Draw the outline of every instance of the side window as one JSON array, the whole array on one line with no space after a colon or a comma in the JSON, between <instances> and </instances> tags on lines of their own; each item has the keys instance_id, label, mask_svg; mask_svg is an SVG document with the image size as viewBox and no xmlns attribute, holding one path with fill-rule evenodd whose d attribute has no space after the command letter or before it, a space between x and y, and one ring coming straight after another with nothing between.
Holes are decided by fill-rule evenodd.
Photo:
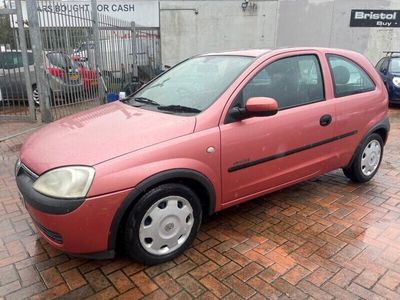
<instances>
[{"instance_id":1,"label":"side window","mask_svg":"<svg viewBox=\"0 0 400 300\"><path fill-rule=\"evenodd\" d=\"M383 72L387 72L389 68L389 59L385 58L380 68L380 71Z\"/></svg>"},{"instance_id":2,"label":"side window","mask_svg":"<svg viewBox=\"0 0 400 300\"><path fill-rule=\"evenodd\" d=\"M6 52L2 53L1 67L5 69L11 69L18 68L22 66L22 60L21 53L15 52Z\"/></svg>"},{"instance_id":3,"label":"side window","mask_svg":"<svg viewBox=\"0 0 400 300\"><path fill-rule=\"evenodd\" d=\"M23 67L22 55L21 52L14 52L13 55L13 62L14 68L19 68Z\"/></svg>"},{"instance_id":4,"label":"side window","mask_svg":"<svg viewBox=\"0 0 400 300\"><path fill-rule=\"evenodd\" d=\"M383 59L380 59L378 63L377 63L375 67L377 70L381 70L382 65L385 59L386 58L381 58Z\"/></svg>"},{"instance_id":5,"label":"side window","mask_svg":"<svg viewBox=\"0 0 400 300\"><path fill-rule=\"evenodd\" d=\"M324 91L320 65L318 59L315 55L300 55L281 59L270 64L260 71L256 76L252 78L240 93L235 103L243 107L248 99L252 97L270 97L275 99L278 103L279 108L282 109L319 101L324 99Z\"/></svg>"},{"instance_id":6,"label":"side window","mask_svg":"<svg viewBox=\"0 0 400 300\"><path fill-rule=\"evenodd\" d=\"M28 64L30 65L34 65L34 60L33 53L29 52L28 53Z\"/></svg>"},{"instance_id":7,"label":"side window","mask_svg":"<svg viewBox=\"0 0 400 300\"><path fill-rule=\"evenodd\" d=\"M375 89L375 85L368 75L357 65L351 61L343 57L335 55L327 55L333 79L335 96L340 97L360 93L371 91Z\"/></svg>"}]
</instances>

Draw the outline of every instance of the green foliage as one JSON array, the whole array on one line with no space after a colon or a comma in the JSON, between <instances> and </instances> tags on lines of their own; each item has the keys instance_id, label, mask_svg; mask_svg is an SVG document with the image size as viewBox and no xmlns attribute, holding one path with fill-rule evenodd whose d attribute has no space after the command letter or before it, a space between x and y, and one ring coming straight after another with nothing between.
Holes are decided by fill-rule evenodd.
<instances>
[{"instance_id":1,"label":"green foliage","mask_svg":"<svg viewBox=\"0 0 400 300\"><path fill-rule=\"evenodd\" d=\"M15 41L14 37L13 30L10 25L10 16L6 15L1 15L0 18L0 44L3 45L10 44L11 48L15 47Z\"/></svg>"}]
</instances>

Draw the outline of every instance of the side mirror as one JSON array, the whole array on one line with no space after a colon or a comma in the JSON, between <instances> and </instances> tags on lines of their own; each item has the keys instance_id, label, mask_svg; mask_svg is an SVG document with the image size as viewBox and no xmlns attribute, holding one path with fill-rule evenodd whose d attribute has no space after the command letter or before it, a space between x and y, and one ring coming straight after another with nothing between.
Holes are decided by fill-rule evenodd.
<instances>
[{"instance_id":1,"label":"side mirror","mask_svg":"<svg viewBox=\"0 0 400 300\"><path fill-rule=\"evenodd\" d=\"M387 69L383 68L384 69L381 69L382 74L386 75L387 73Z\"/></svg>"},{"instance_id":2,"label":"side mirror","mask_svg":"<svg viewBox=\"0 0 400 300\"><path fill-rule=\"evenodd\" d=\"M275 115L278 111L278 104L276 100L272 98L264 97L253 97L248 99L246 103L245 108L235 107L231 110L231 116L237 120L242 120L247 118L256 117L270 116Z\"/></svg>"}]
</instances>

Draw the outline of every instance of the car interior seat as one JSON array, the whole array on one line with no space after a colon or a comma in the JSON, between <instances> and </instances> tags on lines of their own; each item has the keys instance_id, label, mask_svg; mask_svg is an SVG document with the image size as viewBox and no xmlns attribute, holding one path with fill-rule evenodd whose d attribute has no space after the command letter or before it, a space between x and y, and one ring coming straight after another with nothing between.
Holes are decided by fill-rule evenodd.
<instances>
[{"instance_id":1,"label":"car interior seat","mask_svg":"<svg viewBox=\"0 0 400 300\"><path fill-rule=\"evenodd\" d=\"M342 95L340 94L345 94L347 91L348 83L350 79L350 73L348 69L346 67L342 66L335 66L332 70L336 91L337 94Z\"/></svg>"}]
</instances>

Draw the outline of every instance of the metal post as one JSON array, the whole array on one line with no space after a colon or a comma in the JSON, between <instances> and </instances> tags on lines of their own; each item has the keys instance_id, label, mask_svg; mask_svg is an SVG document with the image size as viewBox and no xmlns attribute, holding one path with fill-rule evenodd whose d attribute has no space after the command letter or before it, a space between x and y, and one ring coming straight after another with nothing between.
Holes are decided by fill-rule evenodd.
<instances>
[{"instance_id":1,"label":"metal post","mask_svg":"<svg viewBox=\"0 0 400 300\"><path fill-rule=\"evenodd\" d=\"M42 45L42 41L39 23L38 11L37 7L36 0L26 0L27 11L28 15L29 29L33 53L35 63L35 67L37 82L37 87L39 92L40 106L42 122L47 123L52 121L52 116L50 112L50 94L49 85L46 76L46 71L44 65L44 60L43 58L44 54Z\"/></svg>"},{"instance_id":2,"label":"metal post","mask_svg":"<svg viewBox=\"0 0 400 300\"><path fill-rule=\"evenodd\" d=\"M26 39L24 27L23 17L21 5L21 1L16 1L15 4L16 4L17 20L19 36L19 43L22 57L24 72L25 81L29 107L29 112L31 121L36 121L35 103L34 105L32 90L31 75L28 58L27 51Z\"/></svg>"},{"instance_id":3,"label":"metal post","mask_svg":"<svg viewBox=\"0 0 400 300\"><path fill-rule=\"evenodd\" d=\"M105 89L103 84L102 83L103 81L101 72L103 71L102 64L100 48L99 25L98 26L97 4L97 0L91 0L91 10L92 24L93 34L95 49L95 61L97 73L98 86L99 98L102 104L103 103L105 102Z\"/></svg>"},{"instance_id":4,"label":"metal post","mask_svg":"<svg viewBox=\"0 0 400 300\"><path fill-rule=\"evenodd\" d=\"M136 37L136 31L135 22L131 22L131 29L132 43L132 47L133 65L133 76L137 78L138 78L137 58L137 54Z\"/></svg>"}]
</instances>

